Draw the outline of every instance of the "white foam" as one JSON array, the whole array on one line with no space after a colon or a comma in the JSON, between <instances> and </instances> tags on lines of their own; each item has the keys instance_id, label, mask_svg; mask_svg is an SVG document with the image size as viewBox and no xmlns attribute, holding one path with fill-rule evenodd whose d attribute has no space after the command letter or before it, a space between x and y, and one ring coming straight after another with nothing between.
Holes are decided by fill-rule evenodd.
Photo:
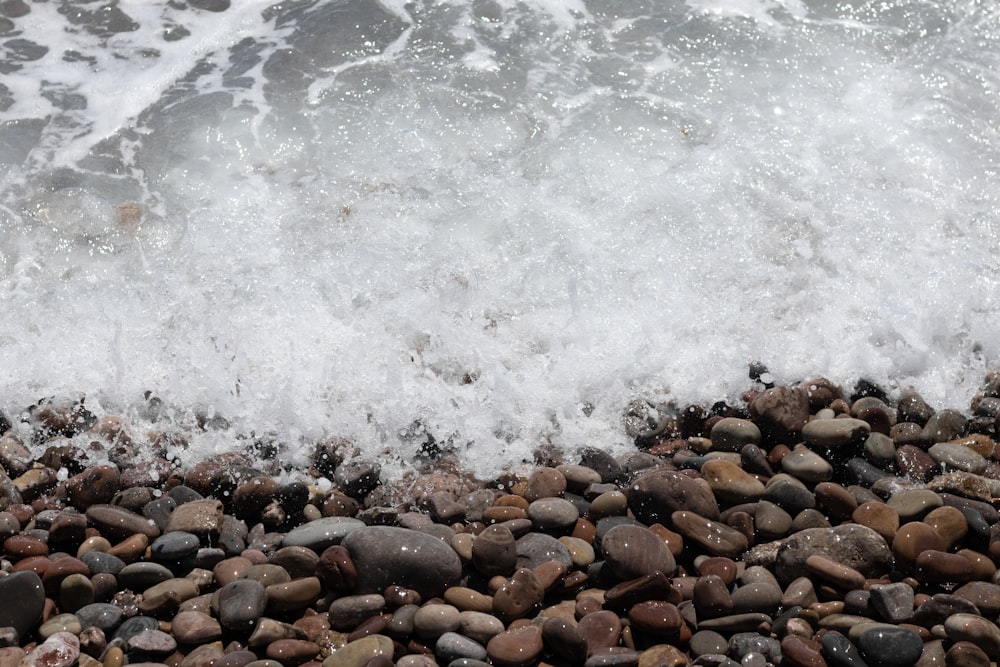
<instances>
[{"instance_id":1,"label":"white foam","mask_svg":"<svg viewBox=\"0 0 1000 667\"><path fill-rule=\"evenodd\" d=\"M238 3L221 15L119 2L139 28L107 40L70 30L52 5L33 3L29 38L51 49L6 82L17 102L1 115L13 137L12 119L49 118L53 111L31 82L44 67L68 90L85 91L89 104L46 126L33 151L39 159L11 175L2 198L0 273L7 315L0 323L0 405L14 412L44 395L84 392L92 409L141 417L145 390L164 398L177 424L193 423L192 411L223 415L234 428L197 435L191 457L233 447L238 433L271 434L289 446L284 461L303 464L310 442L325 435L353 437L372 455L392 450L403 467L416 456L428 432L485 474L528 457L539 443L627 447L621 413L634 396L680 403L733 398L748 385L747 362L763 360L779 382L823 374L848 383L863 375L896 388L915 383L934 405L962 407L1000 353L992 330L998 314L997 129L993 117L1000 40L988 17L959 1L908 13L891 2L877 15L828 11L813 4L693 0L688 6L476 4L316 3L264 14L267 3ZM184 26L191 36L173 43L162 40L163 22ZM59 60L69 47L96 59L89 68ZM138 222L117 207L135 200L143 214ZM143 44L160 51L151 63L136 54Z\"/></svg>"}]
</instances>

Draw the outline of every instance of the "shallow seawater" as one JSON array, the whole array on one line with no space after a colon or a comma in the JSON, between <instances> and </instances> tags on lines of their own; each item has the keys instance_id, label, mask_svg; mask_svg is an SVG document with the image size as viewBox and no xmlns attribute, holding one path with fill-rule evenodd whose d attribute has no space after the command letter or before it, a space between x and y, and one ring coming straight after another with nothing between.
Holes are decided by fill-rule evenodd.
<instances>
[{"instance_id":1,"label":"shallow seawater","mask_svg":"<svg viewBox=\"0 0 1000 667\"><path fill-rule=\"evenodd\" d=\"M354 438L368 453L392 452L405 467L430 438L485 474L528 457L536 445L627 447L621 415L632 398L675 404L733 398L749 385L747 363L762 360L781 383L823 374L847 384L862 376L894 389L914 385L937 407L963 407L999 354L998 323L1000 9L986 0L791 0L374 2L82 2L12 0L0 8L0 368L0 408L13 416L41 397L84 395L91 410L150 422L146 396L163 400L159 421L186 427L198 414L223 417L227 426L197 435L192 457L228 449L245 434L274 434L290 464L305 461L309 443L328 435Z\"/></svg>"}]
</instances>

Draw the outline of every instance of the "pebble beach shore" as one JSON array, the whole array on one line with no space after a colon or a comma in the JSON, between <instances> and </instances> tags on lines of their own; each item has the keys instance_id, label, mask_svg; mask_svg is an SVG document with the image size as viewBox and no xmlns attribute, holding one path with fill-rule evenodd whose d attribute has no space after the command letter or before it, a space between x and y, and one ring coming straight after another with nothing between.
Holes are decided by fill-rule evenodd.
<instances>
[{"instance_id":1,"label":"pebble beach shore","mask_svg":"<svg viewBox=\"0 0 1000 667\"><path fill-rule=\"evenodd\" d=\"M891 394L867 381L846 389L822 377L783 387L756 382L737 402L628 410L624 428L636 438L636 449L614 458L592 442L571 453L540 445L531 464L518 463L495 479L479 480L442 452L430 451L422 469L386 480L378 461L360 456L353 443L334 439L315 444L310 469L277 476L260 463L269 455L257 445L184 465L165 453L183 445L183 433L143 432L120 417L91 415L82 402L41 401L16 418L0 418L0 667L117 667L140 664L176 667L597 666L988 667L1000 661L1000 448L1000 377L989 375L970 406L930 406L914 388Z\"/></svg>"}]
</instances>

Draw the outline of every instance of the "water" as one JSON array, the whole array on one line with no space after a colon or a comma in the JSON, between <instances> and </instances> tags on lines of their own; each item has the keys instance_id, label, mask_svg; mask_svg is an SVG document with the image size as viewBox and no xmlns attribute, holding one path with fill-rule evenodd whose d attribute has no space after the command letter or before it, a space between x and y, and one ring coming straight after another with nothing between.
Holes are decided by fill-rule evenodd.
<instances>
[{"instance_id":1,"label":"water","mask_svg":"<svg viewBox=\"0 0 1000 667\"><path fill-rule=\"evenodd\" d=\"M197 0L173 3L8 0L0 5L0 290L0 407L12 415L44 396L85 396L89 408L160 428L189 428L198 415L224 417L223 427L194 432L190 458L228 449L249 433L276 438L288 466L304 462L311 442L329 435L348 437L400 468L410 464L430 438L486 475L526 458L536 445L626 447L622 413L633 398L675 404L733 398L750 385L746 364L759 359L784 383L821 373L848 384L863 376L895 389L913 384L937 407L963 407L1000 353L994 326L998 322L1000 10L989 0L761 0L466 2ZM168 407L156 418L145 408L148 394Z\"/></svg>"}]
</instances>

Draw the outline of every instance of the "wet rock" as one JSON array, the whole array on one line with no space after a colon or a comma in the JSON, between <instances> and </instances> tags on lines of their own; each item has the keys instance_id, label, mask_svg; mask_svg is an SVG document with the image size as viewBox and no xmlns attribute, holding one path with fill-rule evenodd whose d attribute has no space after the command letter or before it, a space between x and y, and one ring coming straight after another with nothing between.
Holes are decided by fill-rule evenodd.
<instances>
[{"instance_id":1,"label":"wet rock","mask_svg":"<svg viewBox=\"0 0 1000 667\"><path fill-rule=\"evenodd\" d=\"M86 516L90 523L98 529L103 535L113 539L121 539L137 534L143 535L149 539L154 539L160 535L160 530L155 524L147 518L126 509L109 505L102 504L89 507L86 511Z\"/></svg>"},{"instance_id":2,"label":"wet rock","mask_svg":"<svg viewBox=\"0 0 1000 667\"><path fill-rule=\"evenodd\" d=\"M720 514L718 504L709 487L679 472L662 470L642 475L624 490L631 510L639 520L648 525L655 523L668 523L674 511L688 511L711 520L718 520Z\"/></svg>"},{"instance_id":3,"label":"wet rock","mask_svg":"<svg viewBox=\"0 0 1000 667\"><path fill-rule=\"evenodd\" d=\"M540 533L528 533L516 541L517 567L534 569L541 565L550 561L555 561L569 569L572 565L572 559L566 546L554 537Z\"/></svg>"},{"instance_id":4,"label":"wet rock","mask_svg":"<svg viewBox=\"0 0 1000 667\"><path fill-rule=\"evenodd\" d=\"M735 558L741 555L748 547L747 537L742 533L724 524L711 520L692 512L678 511L671 514L671 519L674 526L685 538L693 542L712 555Z\"/></svg>"},{"instance_id":5,"label":"wet rock","mask_svg":"<svg viewBox=\"0 0 1000 667\"><path fill-rule=\"evenodd\" d=\"M675 559L662 540L649 530L640 526L620 525L611 529L601 540L601 549L605 558L605 567L617 580L628 580L659 572L672 576L676 567Z\"/></svg>"},{"instance_id":6,"label":"wet rock","mask_svg":"<svg viewBox=\"0 0 1000 667\"><path fill-rule=\"evenodd\" d=\"M758 425L765 441L772 443L793 443L799 436L809 417L809 400L806 392L798 388L780 386L766 390L750 404L751 419Z\"/></svg>"},{"instance_id":7,"label":"wet rock","mask_svg":"<svg viewBox=\"0 0 1000 667\"><path fill-rule=\"evenodd\" d=\"M525 615L543 600L545 590L532 570L521 568L514 573L508 582L504 583L496 592L493 597L493 611L499 617L509 622Z\"/></svg>"},{"instance_id":8,"label":"wet rock","mask_svg":"<svg viewBox=\"0 0 1000 667\"><path fill-rule=\"evenodd\" d=\"M17 635L21 640L25 639L41 617L45 601L45 593L40 577L32 571L14 573L4 577L0 577L0 600L12 601L16 600L17 604L0 604L0 627L12 627L17 631Z\"/></svg>"},{"instance_id":9,"label":"wet rock","mask_svg":"<svg viewBox=\"0 0 1000 667\"><path fill-rule=\"evenodd\" d=\"M815 484L830 480L833 476L833 466L824 458L812 450L802 446L797 446L788 454L781 459L781 466L783 471L808 484Z\"/></svg>"},{"instance_id":10,"label":"wet rock","mask_svg":"<svg viewBox=\"0 0 1000 667\"><path fill-rule=\"evenodd\" d=\"M487 653L492 664L502 667L526 667L533 664L538 658L544 648L541 629L533 624L508 630L493 637L487 644Z\"/></svg>"},{"instance_id":11,"label":"wet rock","mask_svg":"<svg viewBox=\"0 0 1000 667\"><path fill-rule=\"evenodd\" d=\"M744 471L738 464L722 459L714 459L705 462L701 467L701 472L716 498L723 503L736 504L756 501L765 493L764 485L755 477Z\"/></svg>"},{"instance_id":12,"label":"wet rock","mask_svg":"<svg viewBox=\"0 0 1000 667\"><path fill-rule=\"evenodd\" d=\"M532 472L527 481L524 491L524 497L530 503L543 498L562 498L567 488L567 480L561 471L555 468L541 467Z\"/></svg>"},{"instance_id":13,"label":"wet rock","mask_svg":"<svg viewBox=\"0 0 1000 667\"><path fill-rule=\"evenodd\" d=\"M347 536L353 531L365 528L364 522L350 517L328 517L308 522L294 528L286 534L282 542L283 546L296 546L305 547L317 553L322 553L326 548L342 543Z\"/></svg>"},{"instance_id":14,"label":"wet rock","mask_svg":"<svg viewBox=\"0 0 1000 667\"><path fill-rule=\"evenodd\" d=\"M907 622L913 617L915 596L913 588L905 583L900 582L891 584L879 584L873 585L869 588L871 605L883 620L896 624Z\"/></svg>"},{"instance_id":15,"label":"wet rock","mask_svg":"<svg viewBox=\"0 0 1000 667\"><path fill-rule=\"evenodd\" d=\"M759 445L762 437L760 429L751 420L730 417L721 419L714 424L709 435L711 439L713 451L730 452L739 452L746 444Z\"/></svg>"},{"instance_id":16,"label":"wet rock","mask_svg":"<svg viewBox=\"0 0 1000 667\"><path fill-rule=\"evenodd\" d=\"M548 497L532 501L528 508L528 516L539 530L563 532L571 530L579 516L579 511L573 503L562 498Z\"/></svg>"},{"instance_id":17,"label":"wet rock","mask_svg":"<svg viewBox=\"0 0 1000 667\"><path fill-rule=\"evenodd\" d=\"M57 632L26 654L24 658L19 662L20 667L71 667L78 659L80 655L80 642L76 636L68 632Z\"/></svg>"},{"instance_id":18,"label":"wet rock","mask_svg":"<svg viewBox=\"0 0 1000 667\"><path fill-rule=\"evenodd\" d=\"M954 614L946 619L944 623L944 630L950 640L954 642L966 641L974 644L991 656L1000 655L1000 629L992 622L982 617L971 614Z\"/></svg>"},{"instance_id":19,"label":"wet rock","mask_svg":"<svg viewBox=\"0 0 1000 667\"><path fill-rule=\"evenodd\" d=\"M940 442L929 448L928 453L934 461L947 470L958 470L975 474L980 474L985 470L987 463L986 459L971 448L946 442Z\"/></svg>"},{"instance_id":20,"label":"wet rock","mask_svg":"<svg viewBox=\"0 0 1000 667\"><path fill-rule=\"evenodd\" d=\"M786 585L798 577L807 576L806 560L810 555L818 554L852 568L869 578L877 578L887 573L893 564L893 555L885 541L877 532L864 526L848 524L831 528L819 528L802 531L787 538L777 550L775 573L781 585Z\"/></svg>"},{"instance_id":21,"label":"wet rock","mask_svg":"<svg viewBox=\"0 0 1000 667\"><path fill-rule=\"evenodd\" d=\"M923 641L917 633L909 629L898 627L876 627L862 633L857 644L862 655L869 664L891 667L908 667L914 664L921 655L923 648Z\"/></svg>"},{"instance_id":22,"label":"wet rock","mask_svg":"<svg viewBox=\"0 0 1000 667\"><path fill-rule=\"evenodd\" d=\"M223 524L224 510L222 502L214 499L207 499L188 502L178 505L170 515L166 532L181 531L200 536L219 536ZM157 535L150 535L151 540Z\"/></svg>"},{"instance_id":23,"label":"wet rock","mask_svg":"<svg viewBox=\"0 0 1000 667\"><path fill-rule=\"evenodd\" d=\"M237 580L221 588L218 593L218 617L223 628L236 632L249 633L263 614L266 606L266 589L258 582L250 580Z\"/></svg>"},{"instance_id":24,"label":"wet rock","mask_svg":"<svg viewBox=\"0 0 1000 667\"><path fill-rule=\"evenodd\" d=\"M89 468L66 481L66 490L71 503L80 510L85 510L92 505L109 503L119 489L119 471L117 467L109 465L100 465Z\"/></svg>"},{"instance_id":25,"label":"wet rock","mask_svg":"<svg viewBox=\"0 0 1000 667\"><path fill-rule=\"evenodd\" d=\"M333 482L338 489L349 496L360 499L373 490L379 483L379 478L381 471L381 467L377 462L368 460L352 460L338 466L333 477Z\"/></svg>"},{"instance_id":26,"label":"wet rock","mask_svg":"<svg viewBox=\"0 0 1000 667\"><path fill-rule=\"evenodd\" d=\"M434 537L415 531L392 527L373 526L355 529L345 537L342 544L350 553L358 574L358 592L380 592L392 584L416 590L425 599L440 595L449 586L456 585L461 575L461 563L456 553L449 545Z\"/></svg>"},{"instance_id":27,"label":"wet rock","mask_svg":"<svg viewBox=\"0 0 1000 667\"><path fill-rule=\"evenodd\" d=\"M860 446L869 436L871 428L868 423L859 419L847 418L845 419L817 419L810 422L802 428L802 436L806 443L812 447L835 450Z\"/></svg>"}]
</instances>

